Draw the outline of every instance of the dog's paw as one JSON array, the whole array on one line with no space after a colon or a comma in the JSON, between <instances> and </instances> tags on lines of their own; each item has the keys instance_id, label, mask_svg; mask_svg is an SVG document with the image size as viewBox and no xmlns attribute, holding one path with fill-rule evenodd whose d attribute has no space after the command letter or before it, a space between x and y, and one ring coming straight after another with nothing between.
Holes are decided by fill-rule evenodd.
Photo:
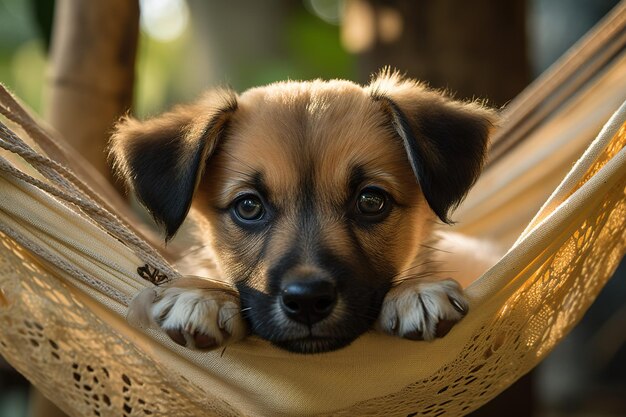
<instances>
[{"instance_id":1,"label":"dog's paw","mask_svg":"<svg viewBox=\"0 0 626 417\"><path fill-rule=\"evenodd\" d=\"M405 282L396 287L391 289L384 299L381 311L376 325L377 329L390 334L413 340L429 340L446 335L454 325L466 315L469 309L469 305L461 287L457 282L451 279L446 279L439 281Z\"/></svg>"},{"instance_id":2,"label":"dog's paw","mask_svg":"<svg viewBox=\"0 0 626 417\"><path fill-rule=\"evenodd\" d=\"M166 287L150 288L151 293L145 296L140 296L131 304L128 317L130 321L148 323L149 326L159 328L163 331L176 343L191 349L206 350L214 349L242 339L247 335L247 327L241 315L239 298L237 292L221 288L207 287L207 281L199 279L197 285L192 285L197 279L183 278ZM134 320L130 317L143 317Z\"/></svg>"}]
</instances>

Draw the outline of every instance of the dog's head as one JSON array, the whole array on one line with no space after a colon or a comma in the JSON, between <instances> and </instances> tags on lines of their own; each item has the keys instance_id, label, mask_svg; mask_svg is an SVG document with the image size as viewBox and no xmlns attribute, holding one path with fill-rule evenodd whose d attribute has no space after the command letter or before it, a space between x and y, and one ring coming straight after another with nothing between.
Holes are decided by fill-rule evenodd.
<instances>
[{"instance_id":1,"label":"dog's head","mask_svg":"<svg viewBox=\"0 0 626 417\"><path fill-rule=\"evenodd\" d=\"M449 222L448 212L458 204L479 175L494 114L475 103L458 103L415 82L385 71L364 88L346 81L283 82L249 90L238 97L228 90L212 91L200 100L144 122L128 119L120 122L112 141L112 154L117 170L164 229L168 239L172 238L192 207L205 222L204 239L212 244L221 271L240 291L242 306L253 332L281 347L298 352L320 352L344 347L369 328L377 318L383 298L397 275L410 268L436 219Z\"/></svg>"}]
</instances>

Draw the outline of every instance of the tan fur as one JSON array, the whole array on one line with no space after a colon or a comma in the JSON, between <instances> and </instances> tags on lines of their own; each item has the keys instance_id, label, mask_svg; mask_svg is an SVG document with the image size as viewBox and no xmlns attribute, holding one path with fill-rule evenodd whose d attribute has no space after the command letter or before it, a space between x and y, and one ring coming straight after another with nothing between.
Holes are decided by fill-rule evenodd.
<instances>
[{"instance_id":1,"label":"tan fur","mask_svg":"<svg viewBox=\"0 0 626 417\"><path fill-rule=\"evenodd\" d=\"M368 286L394 286L385 300L377 328L402 337L432 339L438 332L438 321L459 320L468 310L460 287L453 281L424 280L421 276L436 269L428 261L434 226L443 213L434 214L418 182L416 163L408 154L418 151L436 180L446 175L446 169L457 175L437 136L449 113L461 129L466 120L473 130L487 129L495 119L493 113L477 104L454 102L416 82L387 71L365 88L347 81L282 82L250 90L235 98L232 93L209 93L194 104L181 107L145 123L129 119L122 121L112 141L112 156L118 172L134 187L144 189L142 170L156 170L146 162L139 168L130 165L152 148L149 141L155 141L170 150L173 139L201 148L200 165L195 173L185 172L185 166L195 159L193 154L174 158L182 184L193 175L192 221L199 244L208 248L184 260L188 269L202 270L204 253L212 252L223 279L234 285L241 283L260 294L271 295L272 274L293 250L298 256L283 278L334 275L320 261L320 249L365 273L377 268L395 272L395 276L367 277ZM183 330L168 328L163 323L186 321L183 317L170 320L170 310L196 317L182 302L203 305L203 297L214 298L210 291L187 281L183 287L173 283L170 300L154 302L162 307L152 311L153 322L167 330L177 342L197 347L207 341ZM256 187L259 180L275 218L262 232L252 232L234 222L230 213L236 199L244 193L260 194ZM373 186L387 191L392 207L384 220L366 225L351 220L358 191ZM341 296L333 314L319 324L310 325L307 331L337 337L333 326L350 314L350 307ZM484 144L479 144L467 155L455 155L461 167L468 166L468 176L476 175L482 164ZM294 337L303 337L305 329L276 314L275 324ZM170 236L178 227L168 225L169 205L152 213L167 226ZM213 307L202 307L212 315L205 319L216 323L221 300ZM241 335L245 324L239 316L228 334ZM331 349L312 342L311 346L296 349L316 351ZM461 189L462 194L450 197L450 206L457 204L467 190ZM356 168L365 182L352 185ZM174 218L189 209L173 205ZM212 336L216 346L227 342L227 338ZM430 128L424 116L438 118ZM406 131L405 113L414 138ZM474 177L460 180L473 183ZM310 206L303 212L304 200ZM370 266L363 266L363 255ZM200 328L196 322L188 328ZM357 286L348 291L361 291Z\"/></svg>"},{"instance_id":2,"label":"tan fur","mask_svg":"<svg viewBox=\"0 0 626 417\"><path fill-rule=\"evenodd\" d=\"M376 254L383 245L386 249L384 255L401 269L408 267L421 247L416 243L423 240L435 219L417 191L416 183L403 148L390 128L379 104L371 100L367 92L352 83L343 81L305 83L278 83L266 88L252 90L240 96L237 114L232 117L228 140L223 145L223 151L212 160L196 198L195 207L198 213L206 216L211 224L217 223L210 212L198 207L225 206L231 202L246 180L246 175L256 171L264 172L275 203L287 209L293 202L289 200L299 192L299 172L309 157L315 161L315 186L324 207L342 203L347 197L348 170L353 165L363 165L376 179L375 184L389 189L398 203L412 207L409 216L395 213L376 234L363 233L361 237L369 252ZM323 227L326 243L339 254L346 253L349 244L335 223L340 220L329 209ZM267 259L272 264L274 254L283 254L290 239L277 236L273 240ZM292 236L297 232L295 223L287 220L276 228L286 236ZM227 227L217 239L245 238L234 227ZM303 128L298 122L304 112L313 116ZM222 262L229 256L220 253L221 270L230 270ZM254 250L254 240L249 245L249 250Z\"/></svg>"}]
</instances>

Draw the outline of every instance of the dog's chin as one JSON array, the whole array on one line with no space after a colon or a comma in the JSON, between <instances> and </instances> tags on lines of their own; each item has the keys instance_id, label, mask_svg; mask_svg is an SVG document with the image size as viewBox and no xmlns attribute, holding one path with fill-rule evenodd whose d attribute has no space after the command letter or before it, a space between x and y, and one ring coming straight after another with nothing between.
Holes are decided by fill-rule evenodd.
<instances>
[{"instance_id":1,"label":"dog's chin","mask_svg":"<svg viewBox=\"0 0 626 417\"><path fill-rule=\"evenodd\" d=\"M348 346L355 338L340 338L318 337L304 337L306 338L279 340L271 341L273 345L293 353L306 354L324 353L334 351Z\"/></svg>"},{"instance_id":2,"label":"dog's chin","mask_svg":"<svg viewBox=\"0 0 626 417\"><path fill-rule=\"evenodd\" d=\"M239 291L243 315L254 334L278 347L294 353L307 354L330 352L346 347L371 328L379 314L384 291L376 292L370 292L362 291L363 295L356 300L344 299L344 307L341 314L336 312L328 318L310 327L293 321L280 312L275 296L268 295L251 288L243 283L239 283L237 287Z\"/></svg>"}]
</instances>

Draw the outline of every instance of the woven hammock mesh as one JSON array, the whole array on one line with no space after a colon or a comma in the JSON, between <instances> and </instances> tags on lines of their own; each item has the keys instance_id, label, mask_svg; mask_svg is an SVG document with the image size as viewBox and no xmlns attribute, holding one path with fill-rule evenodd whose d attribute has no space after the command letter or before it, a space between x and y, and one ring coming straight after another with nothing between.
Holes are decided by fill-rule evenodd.
<instances>
[{"instance_id":1,"label":"woven hammock mesh","mask_svg":"<svg viewBox=\"0 0 626 417\"><path fill-rule=\"evenodd\" d=\"M42 134L35 124L21 130L26 117L14 102L2 114L16 123L0 130L0 144L30 162L1 153L0 178L0 354L67 413L74 416L123 416L374 415L463 415L483 405L541 361L581 318L622 258L626 249L626 106L622 106L500 262L466 290L471 304L470 314L444 338L431 343L405 341L370 332L345 349L325 355L300 356L282 352L253 337L222 352L198 353L181 348L156 331L140 331L129 326L124 319L127 303L140 290L152 284L137 275L137 267L149 264L173 277L177 272L120 221L103 199L79 184L62 168L23 144Z\"/></svg>"}]
</instances>

